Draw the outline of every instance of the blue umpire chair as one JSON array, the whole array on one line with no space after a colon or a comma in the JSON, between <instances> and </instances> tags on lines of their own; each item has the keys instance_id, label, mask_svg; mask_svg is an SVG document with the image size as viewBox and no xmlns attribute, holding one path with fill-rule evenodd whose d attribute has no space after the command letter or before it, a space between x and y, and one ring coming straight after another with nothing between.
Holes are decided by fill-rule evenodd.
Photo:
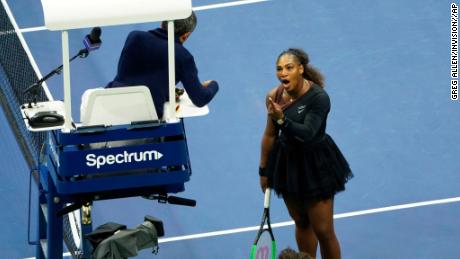
<instances>
[{"instance_id":1,"label":"blue umpire chair","mask_svg":"<svg viewBox=\"0 0 460 259\"><path fill-rule=\"evenodd\" d=\"M120 88L90 90L87 98L87 108L83 108L81 125L67 133L59 130L50 131L40 166L40 204L46 205L47 210L39 210L41 224L48 227L39 232L40 240L47 240L48 253L55 253L42 258L60 258L62 254L62 216L84 205L99 200L138 196L156 197L160 202L169 202L177 204L193 204L193 200L171 198L167 194L185 191L184 183L190 179L191 169L183 120L172 123L161 122L157 120L150 94L147 87L124 87ZM92 227L90 223L82 224L83 234L91 232ZM123 105L119 105L115 102L119 97L124 99ZM84 253L90 253L90 248L83 246ZM94 120L102 124L93 124ZM39 255L43 248L39 248Z\"/></svg>"},{"instance_id":2,"label":"blue umpire chair","mask_svg":"<svg viewBox=\"0 0 460 259\"><path fill-rule=\"evenodd\" d=\"M90 0L92 8L87 8L81 0L42 0L46 29L62 31L64 90L64 101L53 101L23 105L21 109L27 127L32 131L47 131L48 136L42 152L38 173L39 193L39 226L36 258L63 258L63 216L72 211L82 208L81 232L83 236L92 231L89 208L93 201L138 196L143 196L170 203L194 206L194 201L168 195L184 191L184 183L190 180L191 168L183 119L185 117L206 115L209 111L207 107L200 108L193 106L185 92L177 104L175 98L174 58L173 38L174 24L171 20L187 18L191 13L191 0L146 1L142 0ZM157 21L168 20L169 89L170 100L165 106L165 118L158 119L148 87L142 86L135 86L105 89L90 89L85 92L82 98L80 123L76 123L71 120L68 38L66 30L70 29ZM42 126L36 127L30 124L32 114L56 114L64 118L62 125ZM90 242L82 241L79 258L91 258ZM132 8L137 5L143 5L142 8ZM83 18L80 12L86 12ZM109 3L112 8L106 8Z\"/></svg>"}]
</instances>

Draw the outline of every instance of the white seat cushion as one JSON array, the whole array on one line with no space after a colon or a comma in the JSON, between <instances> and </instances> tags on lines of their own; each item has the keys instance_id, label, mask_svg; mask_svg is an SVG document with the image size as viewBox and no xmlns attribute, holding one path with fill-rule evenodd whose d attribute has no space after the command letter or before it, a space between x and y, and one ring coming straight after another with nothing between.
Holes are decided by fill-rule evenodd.
<instances>
[{"instance_id":1,"label":"white seat cushion","mask_svg":"<svg viewBox=\"0 0 460 259\"><path fill-rule=\"evenodd\" d=\"M152 98L149 89L145 86L128 86L130 87L102 88L98 88L86 90L83 95L80 111L81 122L83 126L100 125L116 125L129 124L135 121L157 120L158 118Z\"/></svg>"}]
</instances>

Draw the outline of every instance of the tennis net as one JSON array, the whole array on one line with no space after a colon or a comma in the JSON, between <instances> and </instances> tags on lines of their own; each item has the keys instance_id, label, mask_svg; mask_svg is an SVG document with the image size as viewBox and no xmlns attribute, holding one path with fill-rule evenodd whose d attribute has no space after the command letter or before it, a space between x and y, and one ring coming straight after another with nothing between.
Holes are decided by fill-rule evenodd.
<instances>
[{"instance_id":1,"label":"tennis net","mask_svg":"<svg viewBox=\"0 0 460 259\"><path fill-rule=\"evenodd\" d=\"M21 149L23 155L28 165L31 170L36 169L39 163L41 149L46 137L46 132L37 133L28 131L23 120L19 106L31 101L31 96L27 96L24 92L27 88L39 80L38 76L31 63L29 57L17 31L7 12L7 8L0 0L0 102L9 124ZM80 242L78 221L80 216L75 217L74 212L63 217L64 233L64 241L73 258L79 258L80 252L79 248ZM42 88L40 88L36 101L47 101L47 98Z\"/></svg>"},{"instance_id":2,"label":"tennis net","mask_svg":"<svg viewBox=\"0 0 460 259\"><path fill-rule=\"evenodd\" d=\"M26 161L31 169L36 167L38 164L40 150L45 138L46 133L35 133L28 131L23 121L20 111L19 106L29 101L28 97L23 93L29 86L38 81L37 75L30 62L26 52L10 19L5 6L1 2L0 11L0 102L10 125L13 131ZM44 92L41 88L36 101L43 101L47 100Z\"/></svg>"}]
</instances>

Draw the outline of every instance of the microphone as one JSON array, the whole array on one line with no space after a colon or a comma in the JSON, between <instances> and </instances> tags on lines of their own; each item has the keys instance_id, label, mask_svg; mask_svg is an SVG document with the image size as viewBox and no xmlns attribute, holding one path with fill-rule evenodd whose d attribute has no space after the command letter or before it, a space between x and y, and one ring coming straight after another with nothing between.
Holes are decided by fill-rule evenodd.
<instances>
[{"instance_id":1,"label":"microphone","mask_svg":"<svg viewBox=\"0 0 460 259\"><path fill-rule=\"evenodd\" d=\"M90 34L87 34L83 40L83 43L85 47L84 49L81 49L77 55L81 58L86 58L92 50L93 51L99 49L102 43L101 38L100 40L101 32L101 28L99 27L95 27L91 30Z\"/></svg>"},{"instance_id":2,"label":"microphone","mask_svg":"<svg viewBox=\"0 0 460 259\"><path fill-rule=\"evenodd\" d=\"M78 57L85 58L89 55L90 51L93 51L99 49L102 43L100 37L102 32L100 27L94 27L89 34L86 35L83 41L85 48L81 49L76 55L69 59L69 62L71 62ZM43 77L23 91L24 95L30 93L31 96L33 96L33 101L29 102L28 108L31 108L32 103L36 103L36 99L42 84L44 82L56 74L60 74L63 68L63 65L61 65L55 69L48 74Z\"/></svg>"},{"instance_id":3,"label":"microphone","mask_svg":"<svg viewBox=\"0 0 460 259\"><path fill-rule=\"evenodd\" d=\"M90 34L86 35L83 41L85 48L89 51L93 51L100 48L102 42L100 38L101 34L101 28L99 27L95 27L91 30Z\"/></svg>"}]
</instances>

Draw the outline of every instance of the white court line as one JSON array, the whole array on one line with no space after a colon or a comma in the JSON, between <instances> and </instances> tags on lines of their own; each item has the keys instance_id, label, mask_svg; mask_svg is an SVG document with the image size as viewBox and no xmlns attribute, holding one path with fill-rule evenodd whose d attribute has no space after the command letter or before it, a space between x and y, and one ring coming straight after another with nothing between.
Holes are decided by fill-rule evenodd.
<instances>
[{"instance_id":1,"label":"white court line","mask_svg":"<svg viewBox=\"0 0 460 259\"><path fill-rule=\"evenodd\" d=\"M212 9L228 7L242 5L251 4L255 3L271 1L272 0L240 0L242 1L237 1L224 3L208 5L204 6L195 7L191 8L195 11L207 10Z\"/></svg>"},{"instance_id":2,"label":"white court line","mask_svg":"<svg viewBox=\"0 0 460 259\"><path fill-rule=\"evenodd\" d=\"M396 205L385 207L363 210L351 212L336 214L334 215L334 219L344 218L367 215L399 210L420 207L436 205L458 202L460 202L460 197L449 198L412 203ZM227 235L246 232L255 231L259 230L259 226L250 226L252 227L247 227L225 230L217 231L195 234L165 238L160 238L157 242L162 243L173 242L187 240L210 237ZM294 225L294 221L287 221L271 224L271 228L279 228ZM63 256L70 256L70 253L64 253ZM35 259L35 257L29 257L23 259Z\"/></svg>"},{"instance_id":3,"label":"white court line","mask_svg":"<svg viewBox=\"0 0 460 259\"><path fill-rule=\"evenodd\" d=\"M420 202L405 204L391 206L379 208L364 210L352 212L344 213L334 215L334 219L344 218L358 216L366 215L399 210L412 208L426 206L443 204L456 202L460 202L460 197L451 198L435 200ZM202 238L226 235L245 232L253 231L257 231L259 228L259 226L251 226L253 227L248 227L226 230L216 231L204 233L181 236L172 237L166 238L160 238L158 243L162 243ZM272 228L278 228L287 226L294 225L294 221L285 221L287 222L282 222L271 224Z\"/></svg>"},{"instance_id":4,"label":"white court line","mask_svg":"<svg viewBox=\"0 0 460 259\"><path fill-rule=\"evenodd\" d=\"M34 58L21 32L13 15L9 6L6 1L7 0L1 0L1 2L2 2L6 12L12 24L14 29L17 33L17 35L25 52L28 57L31 64L38 78L42 78L42 75ZM44 82L42 86L47 97L50 101L53 101L53 98L46 84L46 82Z\"/></svg>"},{"instance_id":5,"label":"white court line","mask_svg":"<svg viewBox=\"0 0 460 259\"><path fill-rule=\"evenodd\" d=\"M229 7L243 5L251 4L255 3L273 1L271 0L239 0L241 1L236 1L224 3L208 5L195 7L191 8L195 11L199 11L213 9ZM40 26L36 27L33 27L20 29L19 31L23 33L41 31L46 30L46 26ZM3 3L4 0L2 0Z\"/></svg>"}]
</instances>

